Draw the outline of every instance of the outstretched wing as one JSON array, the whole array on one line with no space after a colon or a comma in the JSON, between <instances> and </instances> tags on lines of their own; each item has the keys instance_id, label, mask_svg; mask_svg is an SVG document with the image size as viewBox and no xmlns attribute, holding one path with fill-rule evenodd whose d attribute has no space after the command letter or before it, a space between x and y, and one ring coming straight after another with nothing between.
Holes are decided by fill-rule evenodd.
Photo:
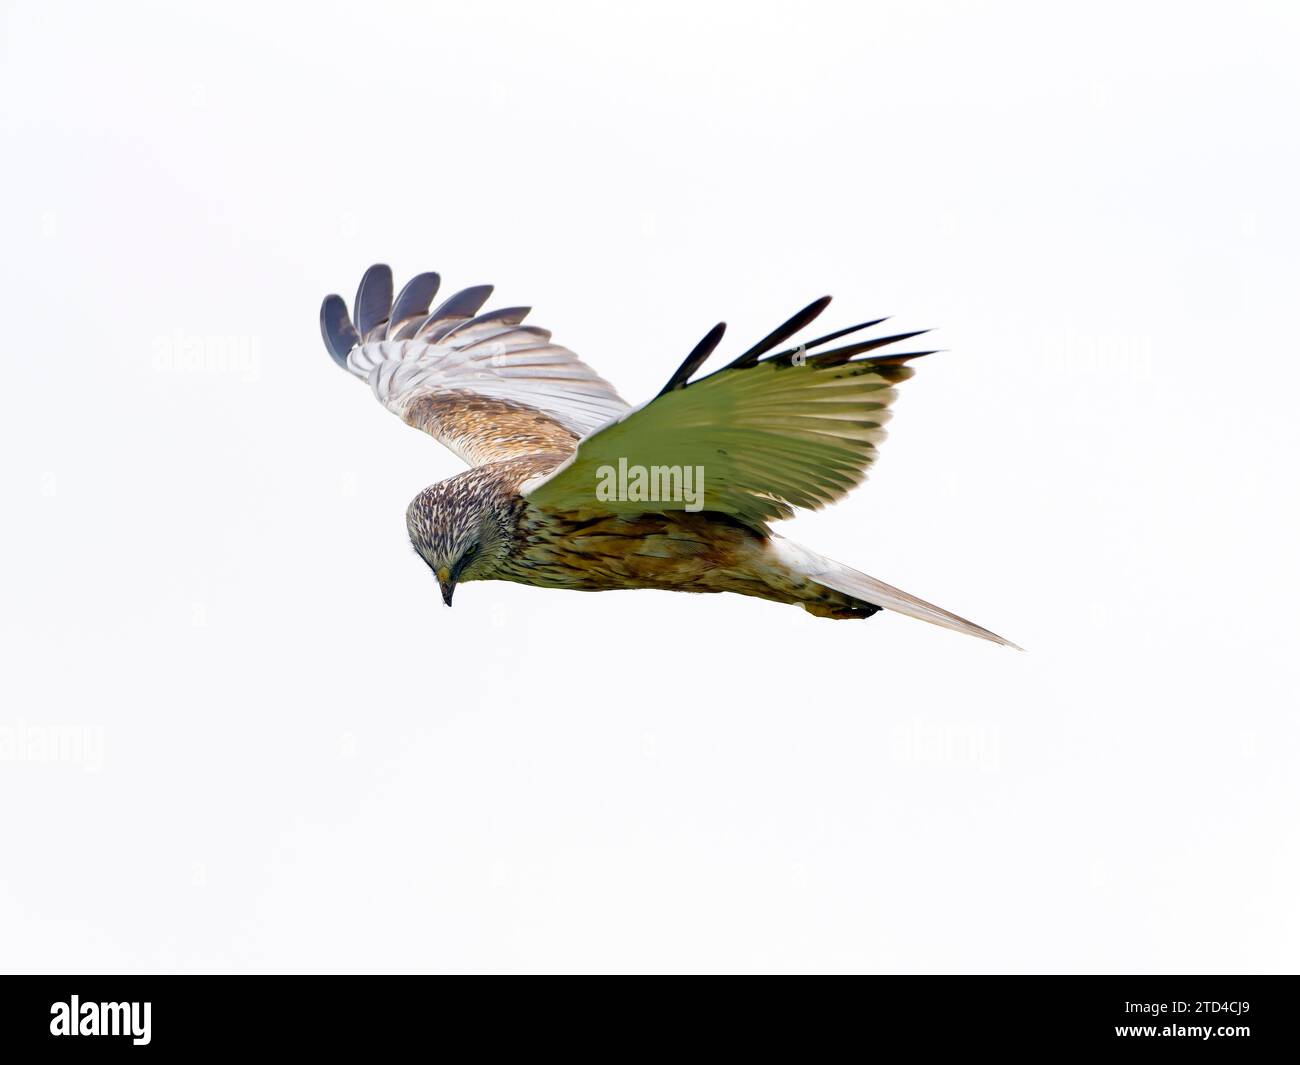
<instances>
[{"instance_id":1,"label":"outstretched wing","mask_svg":"<svg viewBox=\"0 0 1300 1065\"><path fill-rule=\"evenodd\" d=\"M569 350L551 343L549 331L522 323L530 308L514 307L479 313L493 288L486 285L463 289L429 310L441 282L437 273L417 274L394 299L390 267L378 263L365 272L359 287L351 319L341 296L331 294L321 305L321 329L327 350L338 364L369 383L377 399L408 423L431 434L472 465L542 451L571 451L579 438L630 409L614 389Z\"/></svg>"},{"instance_id":2,"label":"outstretched wing","mask_svg":"<svg viewBox=\"0 0 1300 1065\"><path fill-rule=\"evenodd\" d=\"M725 326L719 325L705 337L654 399L583 439L571 459L547 475L525 483L523 493L538 507L560 510L627 513L651 510L699 509L726 513L754 526L793 515L794 507L817 508L841 497L862 480L877 454L896 394L893 386L913 375L907 362L929 352L874 356L873 351L920 333L890 335L818 352L829 343L882 321L865 322L763 358L818 316L829 302L828 296L808 306L724 368L693 382L689 379L719 343Z\"/></svg>"}]
</instances>

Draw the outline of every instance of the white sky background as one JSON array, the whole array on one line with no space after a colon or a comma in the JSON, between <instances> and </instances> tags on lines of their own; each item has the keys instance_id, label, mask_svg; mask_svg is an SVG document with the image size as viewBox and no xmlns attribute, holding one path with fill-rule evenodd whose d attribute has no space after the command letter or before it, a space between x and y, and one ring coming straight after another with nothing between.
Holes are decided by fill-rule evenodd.
<instances>
[{"instance_id":1,"label":"white sky background","mask_svg":"<svg viewBox=\"0 0 1300 1065\"><path fill-rule=\"evenodd\" d=\"M0 64L4 538L0 758L0 969L25 971L544 970L1295 971L1300 952L1297 502L1297 9L1292 5L787 4L655 5L652 13L567 5L249 5L224 2L183 13L170 5L4 4ZM448 290L488 280L638 402L652 395L711 324L726 318L732 355L817 295L834 293L827 329L888 313L899 329L935 326L938 354L917 365L870 483L837 506L782 526L784 534L983 623L1029 648L1021 655L893 615L837 624L756 600L637 592L585 595L486 583L462 587L450 612L405 540L404 507L421 488L462 468L452 455L388 414L323 351L317 308L375 261L442 273ZM62 735L91 738L82 749L39 750ZM244 357L174 358L197 344Z\"/></svg>"}]
</instances>

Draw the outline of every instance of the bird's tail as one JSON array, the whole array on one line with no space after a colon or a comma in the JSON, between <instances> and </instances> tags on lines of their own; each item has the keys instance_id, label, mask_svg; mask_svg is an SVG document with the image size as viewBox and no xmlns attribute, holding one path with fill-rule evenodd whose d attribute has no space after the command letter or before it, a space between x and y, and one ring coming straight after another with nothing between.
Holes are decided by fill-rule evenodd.
<instances>
[{"instance_id":1,"label":"bird's tail","mask_svg":"<svg viewBox=\"0 0 1300 1065\"><path fill-rule=\"evenodd\" d=\"M978 625L870 576L822 556L782 538L773 537L770 544L786 567L816 584L850 597L863 603L880 607L946 628L1020 650L1019 646Z\"/></svg>"}]
</instances>

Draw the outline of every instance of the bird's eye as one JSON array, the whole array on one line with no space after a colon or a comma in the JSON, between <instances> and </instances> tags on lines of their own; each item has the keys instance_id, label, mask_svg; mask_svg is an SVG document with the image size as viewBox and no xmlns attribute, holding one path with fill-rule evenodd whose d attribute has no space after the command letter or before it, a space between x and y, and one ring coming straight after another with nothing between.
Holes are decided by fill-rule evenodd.
<instances>
[{"instance_id":1,"label":"bird's eye","mask_svg":"<svg viewBox=\"0 0 1300 1065\"><path fill-rule=\"evenodd\" d=\"M475 561L479 554L479 547L477 544L472 546L463 553L456 565L456 569L457 573L462 572Z\"/></svg>"}]
</instances>

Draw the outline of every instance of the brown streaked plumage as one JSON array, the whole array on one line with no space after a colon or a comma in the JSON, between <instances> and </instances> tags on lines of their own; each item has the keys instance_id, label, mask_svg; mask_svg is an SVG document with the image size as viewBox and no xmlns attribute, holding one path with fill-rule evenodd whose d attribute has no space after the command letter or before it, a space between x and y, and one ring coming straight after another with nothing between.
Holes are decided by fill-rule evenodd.
<instances>
[{"instance_id":1,"label":"brown streaked plumage","mask_svg":"<svg viewBox=\"0 0 1300 1065\"><path fill-rule=\"evenodd\" d=\"M530 406L477 395L471 391L455 390L418 396L407 406L404 416L408 424L448 443L449 447L476 465L522 455L555 452L567 458L576 448L578 435Z\"/></svg>"},{"instance_id":2,"label":"brown streaked plumage","mask_svg":"<svg viewBox=\"0 0 1300 1065\"><path fill-rule=\"evenodd\" d=\"M865 618L885 608L996 642L1009 643L986 629L779 537L767 523L838 499L864 478L884 434L897 384L913 375L908 362L930 352L872 355L879 348L919 334L905 333L825 348L879 320L844 329L769 355L824 311L830 297L816 301L716 372L691 380L717 346L725 328L720 323L698 344L655 398L635 410L570 351L552 343L548 331L523 324L527 307L479 313L492 288L482 285L457 293L429 312L439 276L418 274L393 302L391 270L379 264L366 272L358 291L354 325L340 296L329 296L322 305L321 326L327 348L338 364L369 383L377 398L409 424L437 438L471 465L471 469L424 489L407 508L408 533L414 548L437 577L447 605L460 582L493 579L574 591L649 588L697 592L731 592L791 604L827 618Z\"/></svg>"}]
</instances>

